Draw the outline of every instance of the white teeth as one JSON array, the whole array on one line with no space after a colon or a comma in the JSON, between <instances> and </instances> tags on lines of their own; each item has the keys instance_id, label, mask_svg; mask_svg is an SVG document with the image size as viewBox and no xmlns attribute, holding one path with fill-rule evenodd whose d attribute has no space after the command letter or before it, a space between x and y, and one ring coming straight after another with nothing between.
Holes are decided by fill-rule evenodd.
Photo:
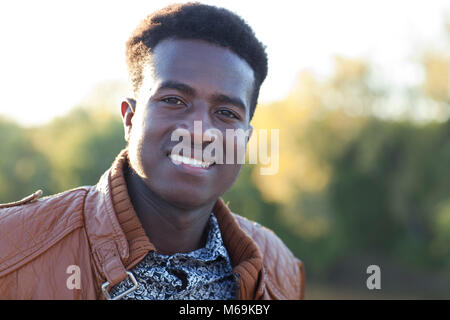
<instances>
[{"instance_id":1,"label":"white teeth","mask_svg":"<svg viewBox=\"0 0 450 320\"><path fill-rule=\"evenodd\" d=\"M178 155L169 154L171 155L169 156L174 163L178 165L178 164L183 163L194 167L198 167L207 168L213 164L213 162L209 162L209 163L201 161L191 158Z\"/></svg>"}]
</instances>

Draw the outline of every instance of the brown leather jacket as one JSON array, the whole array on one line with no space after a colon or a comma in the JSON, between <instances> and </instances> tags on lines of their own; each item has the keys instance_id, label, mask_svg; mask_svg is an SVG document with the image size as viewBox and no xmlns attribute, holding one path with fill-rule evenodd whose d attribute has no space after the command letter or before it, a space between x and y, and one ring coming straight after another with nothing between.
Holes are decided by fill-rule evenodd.
<instances>
[{"instance_id":1,"label":"brown leather jacket","mask_svg":"<svg viewBox=\"0 0 450 320\"><path fill-rule=\"evenodd\" d=\"M39 199L40 193L36 193L18 202L0 205L0 299L105 299L101 286L108 280L105 291L128 277L126 271L143 259L154 247L146 235L133 209L127 190L122 168L126 163L126 151L121 151L109 170L105 172L96 186L81 187L58 194ZM213 210L218 220L224 243L229 252L238 284L238 299L303 299L305 286L303 265L272 231L231 212L222 199L218 199ZM71 282L78 269L79 283Z\"/></svg>"}]
</instances>

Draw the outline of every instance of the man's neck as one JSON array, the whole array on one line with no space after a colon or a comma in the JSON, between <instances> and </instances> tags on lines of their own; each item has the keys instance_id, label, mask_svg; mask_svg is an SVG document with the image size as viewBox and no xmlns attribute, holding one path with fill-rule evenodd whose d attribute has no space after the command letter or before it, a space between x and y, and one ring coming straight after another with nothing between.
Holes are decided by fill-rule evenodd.
<instances>
[{"instance_id":1,"label":"man's neck","mask_svg":"<svg viewBox=\"0 0 450 320\"><path fill-rule=\"evenodd\" d=\"M144 230L152 243L160 254L170 255L179 252L189 252L203 247L206 241L208 220L214 203L209 204L199 208L191 209L181 208L169 203L150 190L145 183L132 169L129 168L124 172L131 201Z\"/></svg>"}]
</instances>

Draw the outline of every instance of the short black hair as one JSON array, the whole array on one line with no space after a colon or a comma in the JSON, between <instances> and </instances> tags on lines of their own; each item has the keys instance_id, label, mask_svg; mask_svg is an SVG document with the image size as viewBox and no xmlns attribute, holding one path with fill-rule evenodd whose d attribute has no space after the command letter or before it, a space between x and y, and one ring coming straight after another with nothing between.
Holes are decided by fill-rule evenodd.
<instances>
[{"instance_id":1,"label":"short black hair","mask_svg":"<svg viewBox=\"0 0 450 320\"><path fill-rule=\"evenodd\" d=\"M149 15L140 23L126 43L126 56L129 75L136 95L143 81L143 68L152 51L160 41L168 38L185 39L194 39L203 40L227 48L245 60L253 70L255 80L250 109L250 119L252 119L258 99L260 87L267 75L268 63L264 45L257 39L252 29L241 17L226 9L204 4L190 2L190 3L170 5Z\"/></svg>"}]
</instances>

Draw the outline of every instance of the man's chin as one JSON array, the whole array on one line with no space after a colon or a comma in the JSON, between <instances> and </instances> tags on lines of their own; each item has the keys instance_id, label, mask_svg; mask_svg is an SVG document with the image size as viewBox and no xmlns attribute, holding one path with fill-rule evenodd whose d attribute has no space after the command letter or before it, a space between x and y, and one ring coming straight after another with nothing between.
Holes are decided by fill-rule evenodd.
<instances>
[{"instance_id":1,"label":"man's chin","mask_svg":"<svg viewBox=\"0 0 450 320\"><path fill-rule=\"evenodd\" d=\"M181 190L164 196L164 199L171 204L176 207L185 209L190 210L213 204L216 202L219 197L218 195L214 196L210 195L205 195L204 192L190 189L191 190Z\"/></svg>"}]
</instances>

